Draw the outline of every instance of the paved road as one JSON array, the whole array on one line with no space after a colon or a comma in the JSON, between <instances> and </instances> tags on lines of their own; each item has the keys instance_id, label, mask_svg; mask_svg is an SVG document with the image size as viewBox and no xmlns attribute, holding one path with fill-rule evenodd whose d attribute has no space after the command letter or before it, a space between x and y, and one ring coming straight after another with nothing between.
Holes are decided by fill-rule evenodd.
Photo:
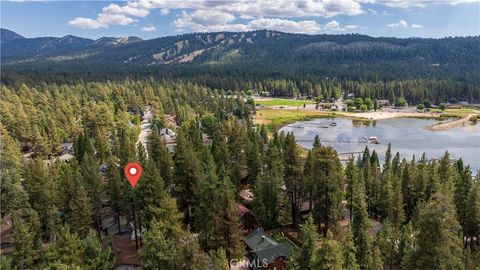
<instances>
[{"instance_id":1,"label":"paved road","mask_svg":"<svg viewBox=\"0 0 480 270\"><path fill-rule=\"evenodd\" d=\"M143 144L144 148L147 149L147 140L148 136L151 132L151 125L150 120L152 117L153 116L150 110L150 107L146 107L145 110L144 114L144 118L140 125L141 130L136 144L138 145L139 142ZM147 151L146 151L147 153L149 152Z\"/></svg>"}]
</instances>

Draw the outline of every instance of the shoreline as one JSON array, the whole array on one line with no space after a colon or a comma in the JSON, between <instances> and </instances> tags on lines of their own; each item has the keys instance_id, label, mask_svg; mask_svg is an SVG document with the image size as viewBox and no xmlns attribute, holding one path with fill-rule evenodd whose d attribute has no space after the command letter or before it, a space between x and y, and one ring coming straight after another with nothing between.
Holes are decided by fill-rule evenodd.
<instances>
[{"instance_id":1,"label":"shoreline","mask_svg":"<svg viewBox=\"0 0 480 270\"><path fill-rule=\"evenodd\" d=\"M257 117L257 123L262 123L267 125L271 125L274 129L278 130L286 125L299 121L304 121L317 118L329 118L344 117L342 118L370 121L383 120L399 118L439 119L440 119L447 115L430 112L394 112L388 111L366 112L358 112L328 111L321 111L309 108L303 108L288 106L282 106L284 108L279 108L280 106L267 106L257 110L257 113L268 110L293 113L305 113L304 117L297 117L300 119L285 119L285 123L275 124L273 119L262 119L262 117ZM472 116L480 116L479 114L471 113L465 116L450 114L452 115L447 114L448 117L454 117L456 118L448 122L424 127L426 129L433 131L441 131L450 129L467 123Z\"/></svg>"},{"instance_id":2,"label":"shoreline","mask_svg":"<svg viewBox=\"0 0 480 270\"><path fill-rule=\"evenodd\" d=\"M468 115L462 118L454 120L444 123L433 125L424 128L431 131L443 131L456 127L464 125L464 124L469 122L470 118L476 114L468 114Z\"/></svg>"}]
</instances>

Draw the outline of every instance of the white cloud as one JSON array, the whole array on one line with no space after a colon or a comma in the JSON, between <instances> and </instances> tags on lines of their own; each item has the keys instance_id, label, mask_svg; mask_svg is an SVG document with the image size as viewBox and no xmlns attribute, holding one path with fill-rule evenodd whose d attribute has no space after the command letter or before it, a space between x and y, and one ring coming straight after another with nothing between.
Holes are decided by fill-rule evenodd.
<instances>
[{"instance_id":1,"label":"white cloud","mask_svg":"<svg viewBox=\"0 0 480 270\"><path fill-rule=\"evenodd\" d=\"M410 24L405 20L402 19L398 21L398 22L386 25L389 27L402 27L419 28L423 28L423 26L419 24Z\"/></svg>"},{"instance_id":2,"label":"white cloud","mask_svg":"<svg viewBox=\"0 0 480 270\"><path fill-rule=\"evenodd\" d=\"M235 16L225 12L213 10L197 10L190 13L183 11L180 17L174 21L174 26L184 27L189 24L212 25L216 25L229 23L235 20Z\"/></svg>"},{"instance_id":3,"label":"white cloud","mask_svg":"<svg viewBox=\"0 0 480 270\"><path fill-rule=\"evenodd\" d=\"M183 12L172 24L176 29L182 32L189 31L201 32L220 31L249 31L263 29L275 30L279 31L295 33L317 33L321 31L322 27L316 21L312 20L295 21L291 20L275 18L265 18L253 19L245 23L232 23L236 18L232 15L228 13L216 11L197 10L191 13Z\"/></svg>"},{"instance_id":4,"label":"white cloud","mask_svg":"<svg viewBox=\"0 0 480 270\"><path fill-rule=\"evenodd\" d=\"M99 14L97 18L97 21L101 24L106 25L104 26L113 25L128 25L136 21L137 20L132 19L132 18L122 14Z\"/></svg>"},{"instance_id":5,"label":"white cloud","mask_svg":"<svg viewBox=\"0 0 480 270\"><path fill-rule=\"evenodd\" d=\"M248 25L250 29L254 30L257 29L264 29L275 30L284 32L299 33L309 33L307 34L317 33L322 30L321 26L317 22L312 20L296 21L274 18L276 19L258 19L250 21Z\"/></svg>"},{"instance_id":6,"label":"white cloud","mask_svg":"<svg viewBox=\"0 0 480 270\"><path fill-rule=\"evenodd\" d=\"M386 6L395 8L408 9L413 7L417 7L422 8L431 5L455 5L469 3L480 3L480 0L357 0L357 2L362 3L369 3L382 4Z\"/></svg>"},{"instance_id":7,"label":"white cloud","mask_svg":"<svg viewBox=\"0 0 480 270\"><path fill-rule=\"evenodd\" d=\"M105 6L95 18L78 17L68 23L73 26L94 29L108 27L112 25L128 25L151 14L153 10L157 10L156 14L166 15L173 11L181 11L179 16L172 22L173 26L180 31L192 30L197 31L210 31L214 29L221 31L227 29L235 29L239 31L243 29L249 29L261 24L265 24L269 27L281 29L288 29L298 32L314 33L321 26L312 23L311 17L320 17L329 18L339 15L345 15L352 16L368 12L373 15L384 15L389 13L371 9L364 10L362 6L367 3L405 9L413 7L424 7L430 5L441 4L456 5L464 3L480 2L480 0L238 0L234 1L218 0L132 0L125 3L112 3ZM330 25L326 24L325 29L334 30L356 29L356 25L336 26L332 21ZM407 27L418 28L419 24L405 25L401 21L388 26L393 27ZM299 25L306 26L305 30L299 29ZM246 20L240 23L236 20Z\"/></svg>"},{"instance_id":8,"label":"white cloud","mask_svg":"<svg viewBox=\"0 0 480 270\"><path fill-rule=\"evenodd\" d=\"M328 30L332 30L339 31L344 30L344 28L340 26L340 25L337 21L333 20L334 21L331 21L325 25L325 29Z\"/></svg>"},{"instance_id":9,"label":"white cloud","mask_svg":"<svg viewBox=\"0 0 480 270\"><path fill-rule=\"evenodd\" d=\"M348 29L349 30L359 28L359 26L357 25L342 25L336 21L334 20L326 24L323 29L327 31L344 31Z\"/></svg>"},{"instance_id":10,"label":"white cloud","mask_svg":"<svg viewBox=\"0 0 480 270\"><path fill-rule=\"evenodd\" d=\"M156 27L154 26L144 26L146 27L142 27L141 30L145 32L152 32L156 31Z\"/></svg>"},{"instance_id":11,"label":"white cloud","mask_svg":"<svg viewBox=\"0 0 480 270\"><path fill-rule=\"evenodd\" d=\"M160 14L165 15L169 14L170 10L167 8L163 8L161 9L160 10Z\"/></svg>"},{"instance_id":12,"label":"white cloud","mask_svg":"<svg viewBox=\"0 0 480 270\"><path fill-rule=\"evenodd\" d=\"M175 20L174 25L185 25L178 28L186 28L190 26L186 25L191 21L193 24L190 28L196 24L203 26L208 26L220 28L224 28L225 24L236 25L230 23L237 17L247 20L254 24L256 20L268 17L270 19L279 19L309 17L330 17L338 15L357 15L363 13L362 7L357 0L264 0L253 1L251 0L227 1L219 1L197 0L188 1L168 0L134 0L122 5L112 3L104 7L98 15L96 19L80 17L74 19L69 22L70 25L92 29L106 27L115 24L125 25L137 21L133 18L142 18L148 16L153 9L159 9L159 13L163 15L167 14L172 10L188 10L187 15L183 14ZM210 21L214 21L216 15L220 16L217 22L208 23L206 22L202 23L201 20ZM121 22L112 19L115 18L120 19L123 15ZM100 20L109 17L113 20ZM241 28L239 24L236 26Z\"/></svg>"},{"instance_id":13,"label":"white cloud","mask_svg":"<svg viewBox=\"0 0 480 270\"><path fill-rule=\"evenodd\" d=\"M130 4L134 2L130 2L130 3L126 5L121 7L116 4L111 4L103 8L102 11L103 14L121 14L136 17L145 17L149 14L149 10L144 8L141 8L139 4L135 4L133 7L132 4Z\"/></svg>"},{"instance_id":14,"label":"white cloud","mask_svg":"<svg viewBox=\"0 0 480 270\"><path fill-rule=\"evenodd\" d=\"M407 21L406 21L402 19L398 21L398 22L386 25L389 27L408 27L408 25Z\"/></svg>"},{"instance_id":15,"label":"white cloud","mask_svg":"<svg viewBox=\"0 0 480 270\"><path fill-rule=\"evenodd\" d=\"M304 20L296 21L287 19L273 18L264 18L252 19L244 23L233 23L236 18L228 15L229 13L198 10L190 13L184 11L172 24L179 32L187 32L191 31L196 32L234 31L249 31L266 29L292 33L298 33L313 34L320 33L324 31L341 31L358 28L358 25L342 25L336 21L332 21L323 26L314 20Z\"/></svg>"},{"instance_id":16,"label":"white cloud","mask_svg":"<svg viewBox=\"0 0 480 270\"><path fill-rule=\"evenodd\" d=\"M96 29L105 27L107 27L96 20L95 20L88 18L80 17L78 17L68 22L68 24L73 26L81 28Z\"/></svg>"},{"instance_id":17,"label":"white cloud","mask_svg":"<svg viewBox=\"0 0 480 270\"><path fill-rule=\"evenodd\" d=\"M348 29L356 29L360 27L357 25L346 25L345 28Z\"/></svg>"}]
</instances>

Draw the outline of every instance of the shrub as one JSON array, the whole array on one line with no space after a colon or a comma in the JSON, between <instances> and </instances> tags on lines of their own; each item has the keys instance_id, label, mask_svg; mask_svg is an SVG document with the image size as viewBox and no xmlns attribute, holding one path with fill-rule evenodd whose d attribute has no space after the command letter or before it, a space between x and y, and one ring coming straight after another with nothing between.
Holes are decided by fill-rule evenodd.
<instances>
[{"instance_id":1,"label":"shrub","mask_svg":"<svg viewBox=\"0 0 480 270\"><path fill-rule=\"evenodd\" d=\"M473 116L471 116L469 120L474 123L477 123L478 119L479 118L475 115Z\"/></svg>"}]
</instances>

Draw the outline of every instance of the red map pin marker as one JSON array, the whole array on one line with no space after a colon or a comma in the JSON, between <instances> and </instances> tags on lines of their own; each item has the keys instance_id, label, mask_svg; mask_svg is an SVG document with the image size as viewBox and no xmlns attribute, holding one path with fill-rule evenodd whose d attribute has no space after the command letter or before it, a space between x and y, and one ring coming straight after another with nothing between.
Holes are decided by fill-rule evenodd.
<instances>
[{"instance_id":1,"label":"red map pin marker","mask_svg":"<svg viewBox=\"0 0 480 270\"><path fill-rule=\"evenodd\" d=\"M126 165L124 169L125 176L126 176L132 188L134 188L138 181L142 173L142 168L139 164L135 162L131 162Z\"/></svg>"}]
</instances>

